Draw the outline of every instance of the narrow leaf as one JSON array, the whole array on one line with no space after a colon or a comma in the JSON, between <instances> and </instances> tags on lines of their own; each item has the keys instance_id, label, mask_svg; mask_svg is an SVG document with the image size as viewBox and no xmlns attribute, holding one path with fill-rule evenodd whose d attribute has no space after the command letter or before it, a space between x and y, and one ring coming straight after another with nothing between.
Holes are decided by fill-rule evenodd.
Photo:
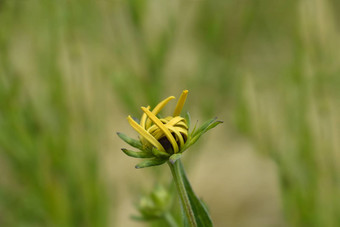
<instances>
[{"instance_id":1,"label":"narrow leaf","mask_svg":"<svg viewBox=\"0 0 340 227\"><path fill-rule=\"evenodd\" d=\"M194 134L192 138L190 138L190 140L187 146L188 147L192 145L198 141L198 140L203 134L212 129L218 125L224 122L222 121L214 121L217 119L215 118L206 122L201 126L200 127Z\"/></svg>"},{"instance_id":2,"label":"narrow leaf","mask_svg":"<svg viewBox=\"0 0 340 227\"><path fill-rule=\"evenodd\" d=\"M193 211L195 216L196 222L198 227L212 227L213 225L211 218L207 209L206 208L205 204L198 198L191 187L191 186L186 176L182 163L180 161L180 168L183 180L184 185L186 189L190 202Z\"/></svg>"},{"instance_id":3,"label":"narrow leaf","mask_svg":"<svg viewBox=\"0 0 340 227\"><path fill-rule=\"evenodd\" d=\"M196 133L196 129L198 122L197 120L192 131L191 132L190 134L189 132L188 138L191 138L193 134L194 135Z\"/></svg>"},{"instance_id":4,"label":"narrow leaf","mask_svg":"<svg viewBox=\"0 0 340 227\"><path fill-rule=\"evenodd\" d=\"M150 153L144 151L138 152L130 150L124 148L120 149L127 155L131 157L138 158L150 158L154 156Z\"/></svg>"},{"instance_id":5,"label":"narrow leaf","mask_svg":"<svg viewBox=\"0 0 340 227\"><path fill-rule=\"evenodd\" d=\"M192 136L193 137L195 137L197 134L202 132L208 128L210 124L216 120L217 119L215 116L215 118L208 120L201 125L197 130L197 131L194 132Z\"/></svg>"},{"instance_id":6,"label":"narrow leaf","mask_svg":"<svg viewBox=\"0 0 340 227\"><path fill-rule=\"evenodd\" d=\"M195 136L196 137L191 138L186 148L191 146L197 142L197 141L203 133L201 133Z\"/></svg>"},{"instance_id":7,"label":"narrow leaf","mask_svg":"<svg viewBox=\"0 0 340 227\"><path fill-rule=\"evenodd\" d=\"M117 131L117 135L124 141L133 147L134 147L141 150L143 149L143 147L140 141L134 139L129 137L122 133L118 132Z\"/></svg>"},{"instance_id":8,"label":"narrow leaf","mask_svg":"<svg viewBox=\"0 0 340 227\"><path fill-rule=\"evenodd\" d=\"M153 166L155 166L163 164L166 160L167 159L148 159L150 160L145 160L136 165L135 168L139 169L142 168Z\"/></svg>"},{"instance_id":9,"label":"narrow leaf","mask_svg":"<svg viewBox=\"0 0 340 227\"><path fill-rule=\"evenodd\" d=\"M218 125L224 122L222 121L216 121L212 123L204 130L204 133L212 129Z\"/></svg>"}]
</instances>

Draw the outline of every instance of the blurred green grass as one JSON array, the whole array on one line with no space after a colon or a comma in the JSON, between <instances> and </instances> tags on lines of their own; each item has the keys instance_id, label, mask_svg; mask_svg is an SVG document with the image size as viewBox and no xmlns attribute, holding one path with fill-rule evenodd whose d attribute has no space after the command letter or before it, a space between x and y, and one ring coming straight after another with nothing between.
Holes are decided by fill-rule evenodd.
<instances>
[{"instance_id":1,"label":"blurred green grass","mask_svg":"<svg viewBox=\"0 0 340 227\"><path fill-rule=\"evenodd\" d=\"M187 105L196 119L217 116L225 121L225 134L244 139L255 145L257 151L275 161L278 168L286 226L340 226L340 208L339 103L340 67L338 14L340 5L337 1L318 0L280 1L261 0L257 1L152 1L140 0L118 1L20 1L2 0L0 4L0 160L2 176L0 180L0 226L100 226L113 225L116 211L115 186L118 182L107 182L111 173L104 166L108 153L117 152L120 144L113 144L112 139L121 119L117 118L130 113L138 117L140 105L153 105L168 94L178 94L184 89L191 90ZM115 158L108 163L115 165Z\"/></svg>"}]
</instances>

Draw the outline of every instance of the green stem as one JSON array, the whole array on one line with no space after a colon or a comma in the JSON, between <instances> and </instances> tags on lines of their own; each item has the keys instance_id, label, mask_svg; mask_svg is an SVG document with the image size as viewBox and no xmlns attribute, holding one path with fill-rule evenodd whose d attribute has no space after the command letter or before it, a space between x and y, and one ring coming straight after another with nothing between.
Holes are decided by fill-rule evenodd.
<instances>
[{"instance_id":1,"label":"green stem","mask_svg":"<svg viewBox=\"0 0 340 227\"><path fill-rule=\"evenodd\" d=\"M180 159L178 159L173 165L171 162L167 162L171 170L175 184L177 189L184 212L187 217L190 227L197 227L197 224L195 218L186 189L184 185L183 179L180 166Z\"/></svg>"},{"instance_id":2,"label":"green stem","mask_svg":"<svg viewBox=\"0 0 340 227\"><path fill-rule=\"evenodd\" d=\"M167 212L164 216L165 221L167 222L170 227L178 227L178 224L177 223L171 214L172 213Z\"/></svg>"}]
</instances>

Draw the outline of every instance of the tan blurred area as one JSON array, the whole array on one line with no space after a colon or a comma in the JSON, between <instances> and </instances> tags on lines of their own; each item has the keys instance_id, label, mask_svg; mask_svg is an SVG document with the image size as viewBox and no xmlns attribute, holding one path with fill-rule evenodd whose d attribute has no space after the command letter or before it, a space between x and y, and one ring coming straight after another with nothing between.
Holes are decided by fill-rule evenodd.
<instances>
[{"instance_id":1,"label":"tan blurred area","mask_svg":"<svg viewBox=\"0 0 340 227\"><path fill-rule=\"evenodd\" d=\"M183 112L190 112L193 124L217 116L223 123L207 133L200 141L185 152L182 159L193 188L198 196L208 205L215 227L339 226L340 206L340 147L339 62L340 32L339 17L340 4L336 1L326 0L272 1L268 0L254 1L178 1L132 0L126 1L94 0L52 2L1 0L0 5L0 165L0 226L163 226L154 223L134 221L130 215L139 215L136 206L141 195L149 193L157 182L169 185L171 174L167 165L136 170L134 167L140 160L126 156L120 149L127 146L115 133L121 132L138 139L137 134L126 121L128 114L140 119L142 106L152 106L170 95L178 97L184 89L189 89L189 95ZM165 115L174 108L172 103L163 110Z\"/></svg>"}]
</instances>

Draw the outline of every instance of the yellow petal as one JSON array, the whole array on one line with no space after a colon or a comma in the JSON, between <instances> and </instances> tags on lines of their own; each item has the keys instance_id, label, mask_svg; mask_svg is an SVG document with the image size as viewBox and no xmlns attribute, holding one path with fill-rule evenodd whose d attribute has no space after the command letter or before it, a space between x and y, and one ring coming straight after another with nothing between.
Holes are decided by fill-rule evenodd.
<instances>
[{"instance_id":1,"label":"yellow petal","mask_svg":"<svg viewBox=\"0 0 340 227\"><path fill-rule=\"evenodd\" d=\"M160 120L151 112L146 108L144 107L142 107L142 109L148 116L151 120L155 124L159 127L160 131L161 129L169 141L172 145L175 154L176 153L178 152L178 146L174 138L171 134L170 132Z\"/></svg>"},{"instance_id":2,"label":"yellow petal","mask_svg":"<svg viewBox=\"0 0 340 227\"><path fill-rule=\"evenodd\" d=\"M173 96L171 96L167 98L162 101L153 109L152 113L155 115L157 115L164 107L170 100L175 99L175 97ZM150 127L151 123L152 123L150 119L147 119L145 127L146 129Z\"/></svg>"},{"instance_id":3,"label":"yellow petal","mask_svg":"<svg viewBox=\"0 0 340 227\"><path fill-rule=\"evenodd\" d=\"M145 129L145 124L147 119L147 115L144 113L141 118L140 123L141 127ZM150 106L148 106L147 109L150 109Z\"/></svg>"},{"instance_id":4,"label":"yellow petal","mask_svg":"<svg viewBox=\"0 0 340 227\"><path fill-rule=\"evenodd\" d=\"M179 117L181 116L176 116L175 118L174 116L171 120L167 122L166 126L174 126L175 125L184 119L185 118Z\"/></svg>"},{"instance_id":5,"label":"yellow petal","mask_svg":"<svg viewBox=\"0 0 340 227\"><path fill-rule=\"evenodd\" d=\"M175 110L173 114L173 116L179 116L183 107L185 103L188 92L188 90L184 90L181 95L177 103Z\"/></svg>"},{"instance_id":6,"label":"yellow petal","mask_svg":"<svg viewBox=\"0 0 340 227\"><path fill-rule=\"evenodd\" d=\"M130 125L144 138L159 150L161 151L165 151L165 150L161 144L149 133L136 122L130 117L132 116L128 116L128 120Z\"/></svg>"},{"instance_id":7,"label":"yellow petal","mask_svg":"<svg viewBox=\"0 0 340 227\"><path fill-rule=\"evenodd\" d=\"M174 133L175 133L176 136L180 142L180 147L183 147L184 145L184 140L181 134L177 128L170 126L169 129L170 130Z\"/></svg>"},{"instance_id":8,"label":"yellow petal","mask_svg":"<svg viewBox=\"0 0 340 227\"><path fill-rule=\"evenodd\" d=\"M152 125L147 131L157 140L159 140L163 135L164 137L164 133L159 129L157 125Z\"/></svg>"},{"instance_id":9,"label":"yellow petal","mask_svg":"<svg viewBox=\"0 0 340 227\"><path fill-rule=\"evenodd\" d=\"M182 127L188 130L188 127L186 123L182 121L181 121L177 123L176 126L177 127Z\"/></svg>"},{"instance_id":10,"label":"yellow petal","mask_svg":"<svg viewBox=\"0 0 340 227\"><path fill-rule=\"evenodd\" d=\"M158 140L162 138L163 136L164 138L164 134L159 128L154 132L153 136Z\"/></svg>"}]
</instances>

